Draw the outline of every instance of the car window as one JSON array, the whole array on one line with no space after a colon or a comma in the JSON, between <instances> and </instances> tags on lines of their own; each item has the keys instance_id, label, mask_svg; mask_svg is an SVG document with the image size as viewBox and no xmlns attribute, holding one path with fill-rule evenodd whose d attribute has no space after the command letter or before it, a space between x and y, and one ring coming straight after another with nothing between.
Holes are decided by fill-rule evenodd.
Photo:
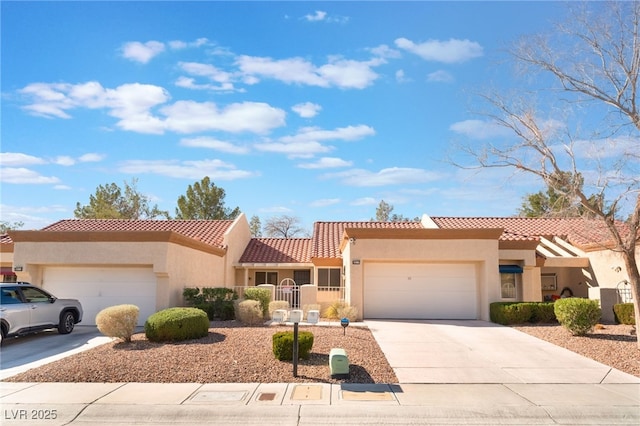
<instances>
[{"instance_id":1,"label":"car window","mask_svg":"<svg viewBox=\"0 0 640 426\"><path fill-rule=\"evenodd\" d=\"M8 289L3 289L1 290L0 299L0 304L17 304L21 303L21 302L16 289L10 288L6 288Z\"/></svg>"},{"instance_id":2,"label":"car window","mask_svg":"<svg viewBox=\"0 0 640 426\"><path fill-rule=\"evenodd\" d=\"M50 300L50 296L46 293L36 288L32 287L26 287L21 289L26 302L31 303L48 303Z\"/></svg>"}]
</instances>

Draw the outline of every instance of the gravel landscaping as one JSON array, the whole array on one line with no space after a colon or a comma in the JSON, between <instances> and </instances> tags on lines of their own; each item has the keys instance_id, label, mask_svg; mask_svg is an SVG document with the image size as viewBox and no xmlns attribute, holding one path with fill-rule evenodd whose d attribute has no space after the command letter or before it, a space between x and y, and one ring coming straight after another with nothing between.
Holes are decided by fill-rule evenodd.
<instances>
[{"instance_id":1,"label":"gravel landscaping","mask_svg":"<svg viewBox=\"0 0 640 426\"><path fill-rule=\"evenodd\" d=\"M340 326L299 327L314 333L314 343L309 360L299 360L297 378L293 377L293 362L277 361L272 352L272 335L279 331L291 331L291 326L272 326L246 327L235 321L212 322L209 337L180 343L150 343L142 334L135 334L131 343L115 341L5 379L14 382L148 382L241 383L246 382L269 383L320 382L333 383L397 383L397 378L369 330L361 327L351 326L346 329L346 336ZM636 336L630 335L632 327L627 325L606 325L587 336L579 337L573 336L559 325L526 325L513 328L563 347L640 378L640 352L637 347ZM328 351L335 346L346 349L351 366L349 379L330 379Z\"/></svg>"},{"instance_id":2,"label":"gravel landscaping","mask_svg":"<svg viewBox=\"0 0 640 426\"><path fill-rule=\"evenodd\" d=\"M513 326L513 328L572 351L640 378L640 350L637 344L637 335L631 335L632 325L597 325L593 332L585 336L574 336L560 325L527 325Z\"/></svg>"},{"instance_id":3,"label":"gravel landscaping","mask_svg":"<svg viewBox=\"0 0 640 426\"><path fill-rule=\"evenodd\" d=\"M345 383L397 383L397 378L369 330L363 327L351 326L344 332L341 326L328 326L300 327L300 331L309 330L314 334L314 341L309 360L300 360L298 364L298 378L293 378L293 362L276 360L272 351L272 335L279 331L293 331L293 326L269 326L247 327L235 321L212 322L208 337L179 343L153 343L146 340L144 333L134 335L131 343L115 341L11 377L5 381L26 382L95 382L220 383L281 383L310 382ZM350 364L350 378L337 380L330 379L329 352L334 347L345 348Z\"/></svg>"}]
</instances>

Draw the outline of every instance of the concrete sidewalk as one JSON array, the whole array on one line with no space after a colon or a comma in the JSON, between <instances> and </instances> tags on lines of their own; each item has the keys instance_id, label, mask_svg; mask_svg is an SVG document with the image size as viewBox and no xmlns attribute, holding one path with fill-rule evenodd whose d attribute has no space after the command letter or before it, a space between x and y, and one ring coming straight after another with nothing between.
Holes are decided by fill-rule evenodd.
<instances>
[{"instance_id":1,"label":"concrete sidewalk","mask_svg":"<svg viewBox=\"0 0 640 426\"><path fill-rule=\"evenodd\" d=\"M506 425L521 424L584 424L595 425L640 424L640 384L341 384L314 383L306 384L213 384L101 383L13 383L1 382L0 386L2 409L2 424L24 424L73 425L160 424L297 425L312 425L467 424Z\"/></svg>"}]
</instances>

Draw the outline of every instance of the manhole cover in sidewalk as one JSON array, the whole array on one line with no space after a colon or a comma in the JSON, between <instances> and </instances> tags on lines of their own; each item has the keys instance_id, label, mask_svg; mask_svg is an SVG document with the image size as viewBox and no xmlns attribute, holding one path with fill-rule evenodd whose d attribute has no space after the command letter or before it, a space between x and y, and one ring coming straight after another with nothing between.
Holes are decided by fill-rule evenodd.
<instances>
[{"instance_id":1,"label":"manhole cover in sidewalk","mask_svg":"<svg viewBox=\"0 0 640 426\"><path fill-rule=\"evenodd\" d=\"M190 401L199 402L222 401L242 401L246 396L248 392L242 391L201 391L196 394Z\"/></svg>"},{"instance_id":2,"label":"manhole cover in sidewalk","mask_svg":"<svg viewBox=\"0 0 640 426\"><path fill-rule=\"evenodd\" d=\"M322 386L318 385L296 385L293 391L291 399L296 400L322 400Z\"/></svg>"}]
</instances>

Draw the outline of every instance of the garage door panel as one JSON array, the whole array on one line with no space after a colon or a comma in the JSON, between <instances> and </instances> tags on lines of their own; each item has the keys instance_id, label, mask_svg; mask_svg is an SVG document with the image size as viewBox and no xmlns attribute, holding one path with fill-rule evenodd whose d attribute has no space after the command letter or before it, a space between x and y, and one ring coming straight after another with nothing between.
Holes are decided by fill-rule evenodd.
<instances>
[{"instance_id":1,"label":"garage door panel","mask_svg":"<svg viewBox=\"0 0 640 426\"><path fill-rule=\"evenodd\" d=\"M372 263L365 266L364 297L364 316L368 318L429 319L475 319L477 315L477 282L474 264L418 264Z\"/></svg>"},{"instance_id":2,"label":"garage door panel","mask_svg":"<svg viewBox=\"0 0 640 426\"><path fill-rule=\"evenodd\" d=\"M144 325L146 318L155 312L156 294L156 282L155 275L150 267L146 268L120 268L80 267L76 268L68 267L49 267L45 269L43 287L60 298L75 298L81 301L84 312L82 325L94 325L96 315L103 309L107 307L122 304L132 304L138 306L140 310L138 325Z\"/></svg>"}]
</instances>

